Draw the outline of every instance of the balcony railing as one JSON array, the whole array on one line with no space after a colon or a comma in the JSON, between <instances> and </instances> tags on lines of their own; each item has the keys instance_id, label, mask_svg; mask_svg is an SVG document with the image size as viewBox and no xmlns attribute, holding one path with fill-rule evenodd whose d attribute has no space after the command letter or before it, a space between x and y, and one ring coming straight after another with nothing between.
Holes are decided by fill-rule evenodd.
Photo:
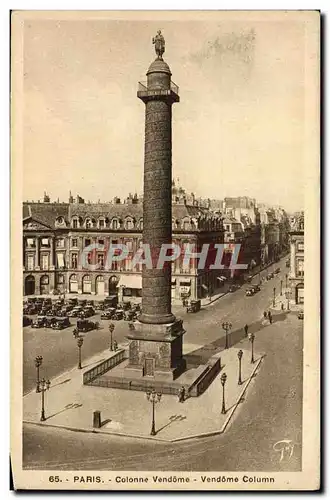
<instances>
[{"instance_id":1,"label":"balcony railing","mask_svg":"<svg viewBox=\"0 0 330 500\"><path fill-rule=\"evenodd\" d=\"M178 95L179 95L179 87L175 83L171 81L170 84L170 89L149 89L146 81L142 81L144 82L138 82L138 94L139 92L158 91L156 90L167 92L165 93L169 93L169 90Z\"/></svg>"}]
</instances>

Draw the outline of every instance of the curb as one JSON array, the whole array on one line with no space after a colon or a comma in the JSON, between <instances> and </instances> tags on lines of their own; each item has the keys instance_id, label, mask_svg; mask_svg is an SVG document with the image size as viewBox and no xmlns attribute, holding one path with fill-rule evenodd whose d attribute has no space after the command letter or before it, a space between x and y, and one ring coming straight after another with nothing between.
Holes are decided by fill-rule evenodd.
<instances>
[{"instance_id":1,"label":"curb","mask_svg":"<svg viewBox=\"0 0 330 500\"><path fill-rule=\"evenodd\" d=\"M144 436L132 434L116 432L111 431L107 432L101 430L85 428L81 428L52 424L48 424L27 420L23 420L23 424L28 424L46 428L53 428L77 432L95 434L100 434L104 436L114 436L133 439L145 440L163 443L172 443L181 442L194 439L199 439L212 436L219 435L224 433L234 413L241 401L242 397L243 397L264 357L264 355L262 355L257 362L251 374L232 409L220 430L212 431L206 433L202 433L174 439L164 439L156 437Z\"/></svg>"},{"instance_id":2,"label":"curb","mask_svg":"<svg viewBox=\"0 0 330 500\"><path fill-rule=\"evenodd\" d=\"M228 416L221 429L217 431L211 431L207 433L203 433L189 436L187 437L179 438L171 440L171 442L180 442L185 441L191 439L196 439L206 437L223 434L225 431L235 411L240 403L242 398L251 382L252 378L253 378L256 371L260 365L263 359L264 355L262 355L255 366L251 374L239 396L236 403L235 403Z\"/></svg>"}]
</instances>

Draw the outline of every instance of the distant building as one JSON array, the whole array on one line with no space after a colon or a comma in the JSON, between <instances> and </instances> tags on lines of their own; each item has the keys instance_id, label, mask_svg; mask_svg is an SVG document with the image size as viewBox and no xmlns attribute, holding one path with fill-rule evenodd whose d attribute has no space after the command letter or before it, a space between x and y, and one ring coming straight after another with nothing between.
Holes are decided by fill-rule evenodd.
<instances>
[{"instance_id":1,"label":"distant building","mask_svg":"<svg viewBox=\"0 0 330 500\"><path fill-rule=\"evenodd\" d=\"M289 234L290 242L290 271L289 280L291 292L291 300L296 304L304 304L304 213L300 213L293 216L290 221L290 230Z\"/></svg>"}]
</instances>

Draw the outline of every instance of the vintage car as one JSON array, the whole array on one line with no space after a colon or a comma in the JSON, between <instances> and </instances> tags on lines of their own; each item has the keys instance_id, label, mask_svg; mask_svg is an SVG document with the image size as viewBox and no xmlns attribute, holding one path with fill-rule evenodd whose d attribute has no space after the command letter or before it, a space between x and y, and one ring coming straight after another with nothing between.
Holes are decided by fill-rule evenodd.
<instances>
[{"instance_id":1,"label":"vintage car","mask_svg":"<svg viewBox=\"0 0 330 500\"><path fill-rule=\"evenodd\" d=\"M33 319L31 326L34 328L42 328L46 326L46 324L47 318L44 316L38 316L34 321Z\"/></svg>"},{"instance_id":2,"label":"vintage car","mask_svg":"<svg viewBox=\"0 0 330 500\"><path fill-rule=\"evenodd\" d=\"M274 272L275 274L279 274L281 270L279 267L277 268L276 268Z\"/></svg>"},{"instance_id":3,"label":"vintage car","mask_svg":"<svg viewBox=\"0 0 330 500\"><path fill-rule=\"evenodd\" d=\"M68 301L68 305L72 305L70 306L75 307L77 304L78 306L78 299L76 298L69 298Z\"/></svg>"},{"instance_id":4,"label":"vintage car","mask_svg":"<svg viewBox=\"0 0 330 500\"><path fill-rule=\"evenodd\" d=\"M65 318L56 318L56 319L52 325L52 328L55 330L61 330L70 326L71 324L68 317L63 317Z\"/></svg>"},{"instance_id":5,"label":"vintage car","mask_svg":"<svg viewBox=\"0 0 330 500\"><path fill-rule=\"evenodd\" d=\"M79 299L78 302L78 306L84 307L87 303L87 300L85 299Z\"/></svg>"},{"instance_id":6,"label":"vintage car","mask_svg":"<svg viewBox=\"0 0 330 500\"><path fill-rule=\"evenodd\" d=\"M117 307L118 303L118 297L115 295L111 295L113 296L106 297L104 300L104 306L105 308L112 307Z\"/></svg>"},{"instance_id":7,"label":"vintage car","mask_svg":"<svg viewBox=\"0 0 330 500\"><path fill-rule=\"evenodd\" d=\"M97 301L94 306L94 309L99 311L103 311L105 309L104 306L104 302L102 301Z\"/></svg>"},{"instance_id":8,"label":"vintage car","mask_svg":"<svg viewBox=\"0 0 330 500\"><path fill-rule=\"evenodd\" d=\"M274 279L274 273L270 273L266 276L266 280L268 281L272 279L273 277Z\"/></svg>"},{"instance_id":9,"label":"vintage car","mask_svg":"<svg viewBox=\"0 0 330 500\"><path fill-rule=\"evenodd\" d=\"M94 300L87 300L86 305L89 306L94 306Z\"/></svg>"},{"instance_id":10,"label":"vintage car","mask_svg":"<svg viewBox=\"0 0 330 500\"><path fill-rule=\"evenodd\" d=\"M23 327L31 325L32 321L32 319L24 315L23 316Z\"/></svg>"},{"instance_id":11,"label":"vintage car","mask_svg":"<svg viewBox=\"0 0 330 500\"><path fill-rule=\"evenodd\" d=\"M118 321L123 319L124 317L124 313L123 309L119 308L117 308L114 313L112 317L113 320Z\"/></svg>"},{"instance_id":12,"label":"vintage car","mask_svg":"<svg viewBox=\"0 0 330 500\"><path fill-rule=\"evenodd\" d=\"M259 285L253 285L250 287L254 292L255 293L256 293L260 291L261 289Z\"/></svg>"},{"instance_id":13,"label":"vintage car","mask_svg":"<svg viewBox=\"0 0 330 500\"><path fill-rule=\"evenodd\" d=\"M255 290L254 287L250 287L246 290L245 295L248 296L253 296L255 294Z\"/></svg>"},{"instance_id":14,"label":"vintage car","mask_svg":"<svg viewBox=\"0 0 330 500\"><path fill-rule=\"evenodd\" d=\"M73 306L69 305L65 305L60 310L59 309L58 316L63 317L67 316L70 311L73 310Z\"/></svg>"},{"instance_id":15,"label":"vintage car","mask_svg":"<svg viewBox=\"0 0 330 500\"><path fill-rule=\"evenodd\" d=\"M56 323L57 319L54 315L53 317L47 317L45 323L45 325L44 326L48 328L52 328L55 323Z\"/></svg>"},{"instance_id":16,"label":"vintage car","mask_svg":"<svg viewBox=\"0 0 330 500\"><path fill-rule=\"evenodd\" d=\"M80 306L75 306L72 310L68 312L68 316L71 317L79 317L79 315L83 310L84 309Z\"/></svg>"},{"instance_id":17,"label":"vintage car","mask_svg":"<svg viewBox=\"0 0 330 500\"><path fill-rule=\"evenodd\" d=\"M298 315L298 319L300 319L304 320L304 311L299 311Z\"/></svg>"},{"instance_id":18,"label":"vintage car","mask_svg":"<svg viewBox=\"0 0 330 500\"><path fill-rule=\"evenodd\" d=\"M77 321L77 327L78 332L87 332L94 329L98 329L99 328L99 324L98 322L94 322L87 320L82 319Z\"/></svg>"},{"instance_id":19,"label":"vintage car","mask_svg":"<svg viewBox=\"0 0 330 500\"><path fill-rule=\"evenodd\" d=\"M246 280L247 283L251 283L253 278L253 275L249 275Z\"/></svg>"},{"instance_id":20,"label":"vintage car","mask_svg":"<svg viewBox=\"0 0 330 500\"><path fill-rule=\"evenodd\" d=\"M104 310L101 315L101 319L111 319L116 311L115 308L109 308L105 310Z\"/></svg>"},{"instance_id":21,"label":"vintage car","mask_svg":"<svg viewBox=\"0 0 330 500\"><path fill-rule=\"evenodd\" d=\"M129 301L127 302L123 302L122 306L121 306L124 311L127 311L131 309L131 302Z\"/></svg>"},{"instance_id":22,"label":"vintage car","mask_svg":"<svg viewBox=\"0 0 330 500\"><path fill-rule=\"evenodd\" d=\"M228 290L230 293L236 292L235 291L240 288L239 285L235 284L231 285L230 286Z\"/></svg>"},{"instance_id":23,"label":"vintage car","mask_svg":"<svg viewBox=\"0 0 330 500\"><path fill-rule=\"evenodd\" d=\"M36 297L28 297L27 300L28 304L32 304L35 303L36 299Z\"/></svg>"},{"instance_id":24,"label":"vintage car","mask_svg":"<svg viewBox=\"0 0 330 500\"><path fill-rule=\"evenodd\" d=\"M124 320L127 321L133 321L137 319L137 312L136 312L132 310L129 310L124 312Z\"/></svg>"},{"instance_id":25,"label":"vintage car","mask_svg":"<svg viewBox=\"0 0 330 500\"><path fill-rule=\"evenodd\" d=\"M201 300L190 300L192 301L188 302L187 309L187 313L194 313L198 312L201 308Z\"/></svg>"},{"instance_id":26,"label":"vintage car","mask_svg":"<svg viewBox=\"0 0 330 500\"><path fill-rule=\"evenodd\" d=\"M88 306L83 309L83 310L79 312L78 317L82 319L84 319L95 315L95 312L93 308L94 307Z\"/></svg>"}]
</instances>

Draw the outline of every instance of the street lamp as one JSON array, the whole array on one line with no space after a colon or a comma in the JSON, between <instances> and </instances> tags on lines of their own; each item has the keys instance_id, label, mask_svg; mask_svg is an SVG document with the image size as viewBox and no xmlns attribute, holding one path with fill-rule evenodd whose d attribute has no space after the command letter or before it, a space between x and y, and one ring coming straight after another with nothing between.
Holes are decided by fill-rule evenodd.
<instances>
[{"instance_id":1,"label":"street lamp","mask_svg":"<svg viewBox=\"0 0 330 500\"><path fill-rule=\"evenodd\" d=\"M239 350L237 354L238 359L239 363L239 372L238 381L238 385L242 385L241 370L241 363L243 355L243 351L241 350Z\"/></svg>"},{"instance_id":2,"label":"street lamp","mask_svg":"<svg viewBox=\"0 0 330 500\"><path fill-rule=\"evenodd\" d=\"M35 364L37 371L36 391L36 393L40 392L39 384L40 382L40 366L41 366L43 361L43 357L41 356L36 356L35 360Z\"/></svg>"},{"instance_id":3,"label":"street lamp","mask_svg":"<svg viewBox=\"0 0 330 500\"><path fill-rule=\"evenodd\" d=\"M282 295L283 289L282 291L283 284L283 280L281 280L280 283L280 293L281 297Z\"/></svg>"},{"instance_id":4,"label":"street lamp","mask_svg":"<svg viewBox=\"0 0 330 500\"><path fill-rule=\"evenodd\" d=\"M44 421L46 420L45 416L44 401L44 392L47 390L49 390L51 382L48 379L47 382L44 378L39 382L38 387L39 385L39 391L37 392L41 392L41 414L40 421Z\"/></svg>"},{"instance_id":5,"label":"street lamp","mask_svg":"<svg viewBox=\"0 0 330 500\"><path fill-rule=\"evenodd\" d=\"M228 349L228 331L232 328L232 324L229 322L224 322L223 324L222 322L222 327L225 332L226 335L225 340L225 349Z\"/></svg>"},{"instance_id":6,"label":"street lamp","mask_svg":"<svg viewBox=\"0 0 330 500\"><path fill-rule=\"evenodd\" d=\"M81 338L80 335L77 339L78 353L78 369L80 369L82 368L81 361L81 348L83 344L84 340L82 336Z\"/></svg>"},{"instance_id":7,"label":"street lamp","mask_svg":"<svg viewBox=\"0 0 330 500\"><path fill-rule=\"evenodd\" d=\"M162 395L160 392L156 393L155 390L151 390L153 391L147 391L146 394L147 399L152 405L152 425L150 434L153 436L156 435L155 426L155 404L159 403L161 399Z\"/></svg>"},{"instance_id":8,"label":"street lamp","mask_svg":"<svg viewBox=\"0 0 330 500\"><path fill-rule=\"evenodd\" d=\"M274 287L273 290L273 307L275 307L275 301L276 287Z\"/></svg>"},{"instance_id":9,"label":"street lamp","mask_svg":"<svg viewBox=\"0 0 330 500\"><path fill-rule=\"evenodd\" d=\"M221 375L221 382L223 391L222 392L222 408L221 413L224 414L226 413L225 402L225 385L227 378L226 372Z\"/></svg>"},{"instance_id":10,"label":"street lamp","mask_svg":"<svg viewBox=\"0 0 330 500\"><path fill-rule=\"evenodd\" d=\"M291 290L287 290L289 291L286 291L285 296L286 294L287 304L287 309L289 312L290 308L290 299L292 294Z\"/></svg>"},{"instance_id":11,"label":"street lamp","mask_svg":"<svg viewBox=\"0 0 330 500\"><path fill-rule=\"evenodd\" d=\"M115 329L115 327L114 323L111 322L109 325L110 337L110 351L113 351L113 333Z\"/></svg>"},{"instance_id":12,"label":"street lamp","mask_svg":"<svg viewBox=\"0 0 330 500\"><path fill-rule=\"evenodd\" d=\"M254 343L255 337L254 333L249 333L248 337L250 342L251 342L251 363L253 364L255 362L254 357Z\"/></svg>"}]
</instances>

